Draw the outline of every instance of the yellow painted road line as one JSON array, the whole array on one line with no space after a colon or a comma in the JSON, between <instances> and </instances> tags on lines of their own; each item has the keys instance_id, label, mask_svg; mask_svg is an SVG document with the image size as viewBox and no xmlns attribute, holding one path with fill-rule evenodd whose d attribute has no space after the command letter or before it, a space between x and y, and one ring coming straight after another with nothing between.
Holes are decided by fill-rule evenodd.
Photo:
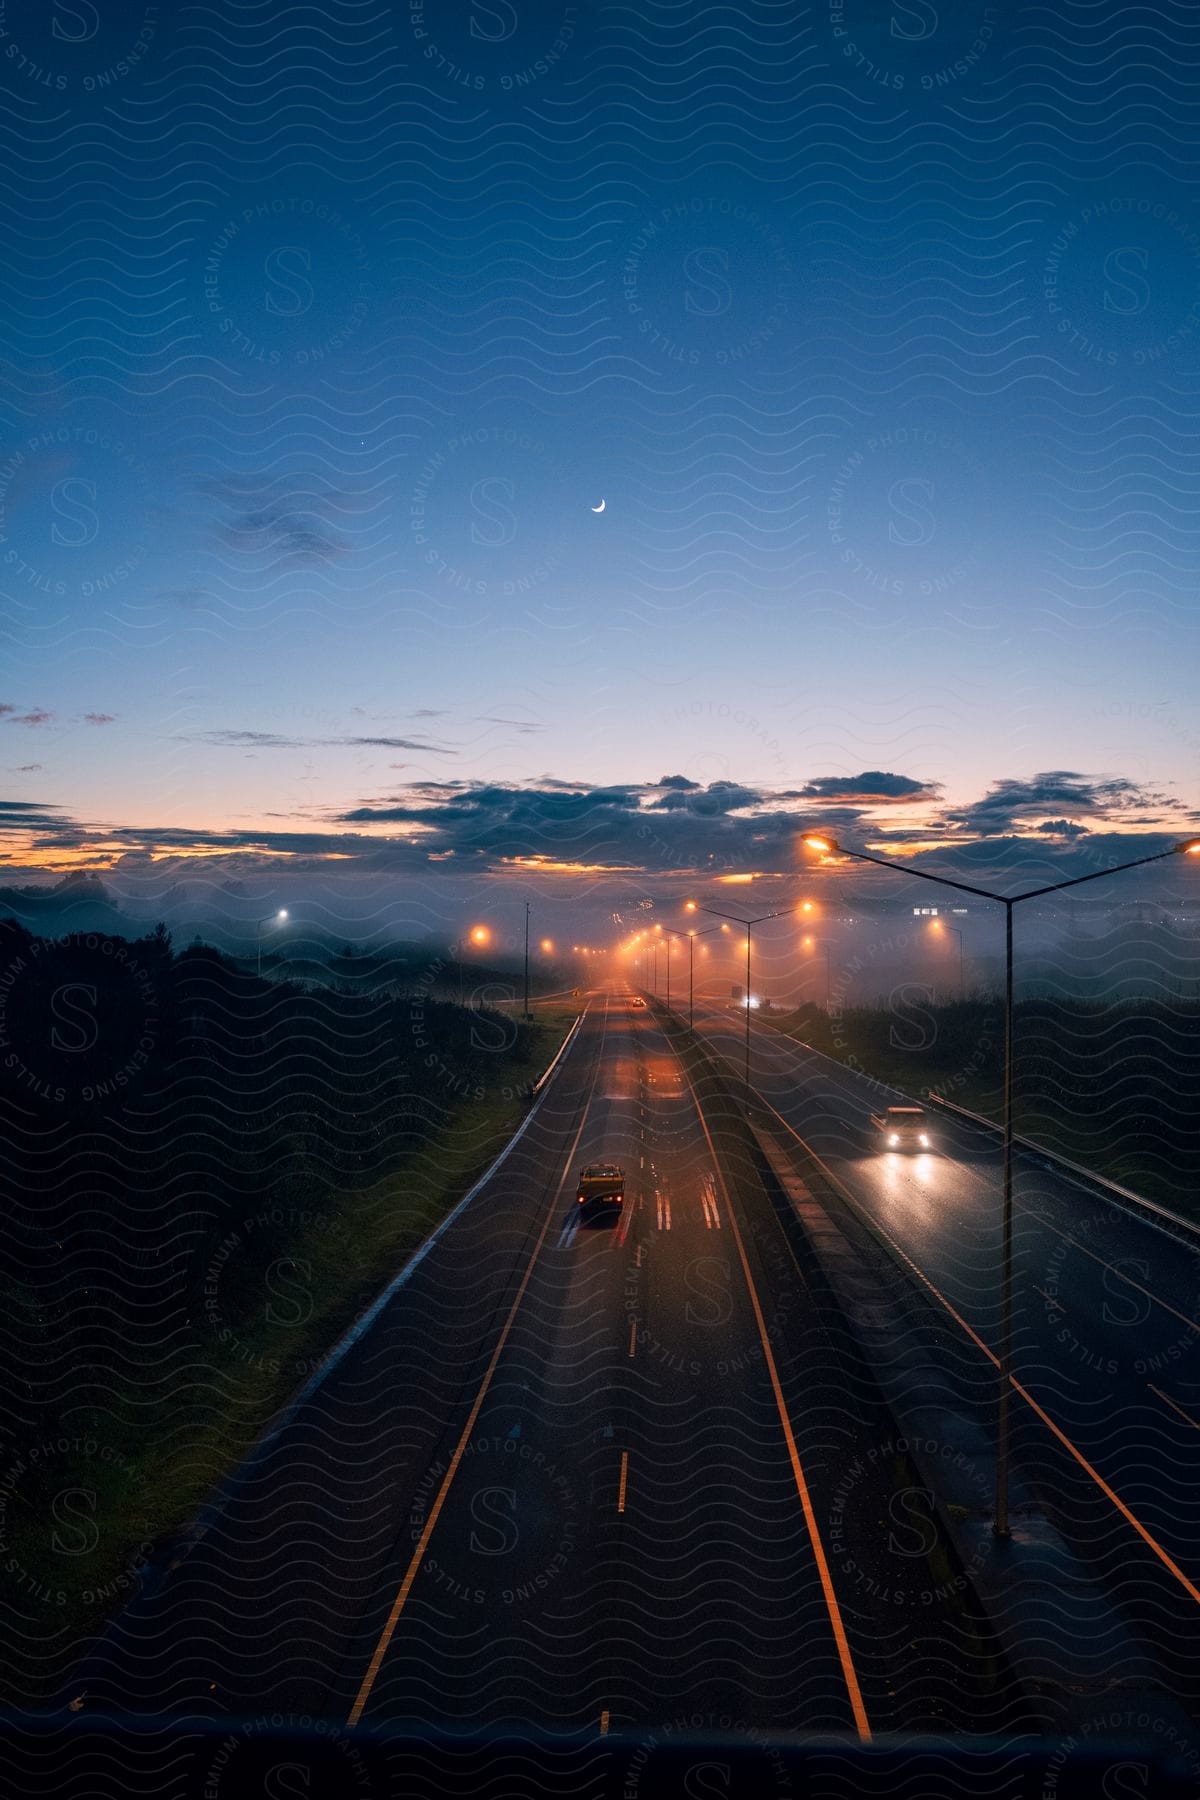
<instances>
[{"instance_id":1,"label":"yellow painted road line","mask_svg":"<svg viewBox=\"0 0 1200 1800\"><path fill-rule=\"evenodd\" d=\"M608 1732L610 1717L610 1713L608 1709L604 1709L600 1716L600 1736L606 1736Z\"/></svg>"},{"instance_id":2,"label":"yellow painted road line","mask_svg":"<svg viewBox=\"0 0 1200 1800\"><path fill-rule=\"evenodd\" d=\"M619 1514L623 1514L625 1510L628 1468L628 1452L623 1450L621 1459L619 1491L617 1509Z\"/></svg>"},{"instance_id":3,"label":"yellow painted road line","mask_svg":"<svg viewBox=\"0 0 1200 1800\"><path fill-rule=\"evenodd\" d=\"M807 1481L798 1450L762 1310L739 1227L704 1114L687 1071L680 1062L713 1162L715 1177L721 1187L745 1278L796 1486L801 1503L851 1709L860 1741L870 1741L872 1735L840 1608Z\"/></svg>"},{"instance_id":4,"label":"yellow painted road line","mask_svg":"<svg viewBox=\"0 0 1200 1800\"><path fill-rule=\"evenodd\" d=\"M359 1722L412 1589L452 1483L464 1455L539 1256L547 1237L550 1224L555 1217L585 1126L603 1054L603 1035L594 1072L567 1161L514 1299L469 1414L438 1491L347 1720L351 1727Z\"/></svg>"},{"instance_id":5,"label":"yellow painted road line","mask_svg":"<svg viewBox=\"0 0 1200 1800\"><path fill-rule=\"evenodd\" d=\"M1180 1585L1192 1600L1200 1605L1200 1589L1184 1573L1165 1548L1160 1544L1109 1484L1022 1384L1010 1375L1010 1386L1031 1408ZM871 1214L871 1227L880 1234L997 1370L1000 1366L999 1358L956 1310L935 1285ZM844 1184L768 1101L759 1096L762 1103L857 1210L860 1206Z\"/></svg>"},{"instance_id":6,"label":"yellow painted road line","mask_svg":"<svg viewBox=\"0 0 1200 1800\"><path fill-rule=\"evenodd\" d=\"M1169 1407L1174 1411L1189 1425L1194 1429L1200 1430L1200 1424L1194 1419L1168 1395L1151 1383L1147 1383L1148 1388L1154 1393Z\"/></svg>"},{"instance_id":7,"label":"yellow painted road line","mask_svg":"<svg viewBox=\"0 0 1200 1800\"><path fill-rule=\"evenodd\" d=\"M630 1328L630 1335L628 1353L629 1358L634 1358L636 1349L637 1325L636 1319L631 1319Z\"/></svg>"},{"instance_id":8,"label":"yellow painted road line","mask_svg":"<svg viewBox=\"0 0 1200 1800\"><path fill-rule=\"evenodd\" d=\"M1020 1382L1010 1376L1011 1387L1025 1400L1096 1484L1168 1570L1173 1574L1193 1600L1200 1605L1200 1589L1190 1580L1125 1503Z\"/></svg>"}]
</instances>

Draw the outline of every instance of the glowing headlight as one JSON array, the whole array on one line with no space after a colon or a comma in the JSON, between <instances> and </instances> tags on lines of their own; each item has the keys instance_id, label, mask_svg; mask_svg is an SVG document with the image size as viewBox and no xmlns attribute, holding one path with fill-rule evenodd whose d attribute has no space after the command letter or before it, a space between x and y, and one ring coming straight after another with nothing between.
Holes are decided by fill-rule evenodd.
<instances>
[{"instance_id":1,"label":"glowing headlight","mask_svg":"<svg viewBox=\"0 0 1200 1800\"><path fill-rule=\"evenodd\" d=\"M920 1144L925 1147L929 1147L929 1138L922 1133L919 1138Z\"/></svg>"},{"instance_id":2,"label":"glowing headlight","mask_svg":"<svg viewBox=\"0 0 1200 1800\"><path fill-rule=\"evenodd\" d=\"M899 1142L899 1138L897 1134L890 1134L888 1139L889 1145L896 1146Z\"/></svg>"}]
</instances>

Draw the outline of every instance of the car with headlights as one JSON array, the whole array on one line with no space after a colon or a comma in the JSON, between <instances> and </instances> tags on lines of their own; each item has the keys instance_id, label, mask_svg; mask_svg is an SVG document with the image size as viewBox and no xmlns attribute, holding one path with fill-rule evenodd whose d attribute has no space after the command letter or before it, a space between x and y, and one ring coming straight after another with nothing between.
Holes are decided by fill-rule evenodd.
<instances>
[{"instance_id":1,"label":"car with headlights","mask_svg":"<svg viewBox=\"0 0 1200 1800\"><path fill-rule=\"evenodd\" d=\"M882 1139L883 1147L890 1150L927 1151L933 1147L933 1137L928 1116L920 1106L891 1106L884 1113L871 1115L871 1123Z\"/></svg>"}]
</instances>

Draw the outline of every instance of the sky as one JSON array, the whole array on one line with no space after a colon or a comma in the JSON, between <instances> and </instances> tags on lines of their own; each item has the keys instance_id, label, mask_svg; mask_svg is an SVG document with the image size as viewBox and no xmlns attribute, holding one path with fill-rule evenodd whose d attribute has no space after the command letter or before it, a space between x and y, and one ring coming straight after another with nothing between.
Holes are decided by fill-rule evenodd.
<instances>
[{"instance_id":1,"label":"sky","mask_svg":"<svg viewBox=\"0 0 1200 1800\"><path fill-rule=\"evenodd\" d=\"M1001 885L1060 878L1164 846L1198 829L1196 426L1200 418L1200 212L1195 8L1089 0L1044 7L898 0L720 5L346 0L324 7L226 0L201 8L10 0L0 8L7 281L0 304L0 583L6 623L0 706L4 883L47 882L84 870L144 905L173 890L439 928L480 903L592 906L735 875L790 881L814 820L854 844Z\"/></svg>"}]
</instances>

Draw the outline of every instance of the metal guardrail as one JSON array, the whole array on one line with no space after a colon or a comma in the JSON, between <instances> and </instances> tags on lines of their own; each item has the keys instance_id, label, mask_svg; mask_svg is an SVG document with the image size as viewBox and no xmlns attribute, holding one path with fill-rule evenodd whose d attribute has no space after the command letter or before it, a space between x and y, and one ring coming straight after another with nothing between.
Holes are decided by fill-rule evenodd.
<instances>
[{"instance_id":1,"label":"metal guardrail","mask_svg":"<svg viewBox=\"0 0 1200 1800\"><path fill-rule=\"evenodd\" d=\"M581 1013L575 1020L554 1058L538 1080L533 1083L530 1090L533 1096L537 1096L550 1079L579 1029L585 1016Z\"/></svg>"},{"instance_id":2,"label":"metal guardrail","mask_svg":"<svg viewBox=\"0 0 1200 1800\"><path fill-rule=\"evenodd\" d=\"M1146 1216L1163 1229L1182 1238L1193 1246L1200 1247L1200 1227L1169 1209L1022 1135L1014 1134L1014 1142L1025 1152L1040 1157L1053 1166L1065 1169L1082 1181L1103 1191L1131 1209ZM930 1090L926 1093L929 1101L968 1120L980 1128L1000 1136L1004 1128L992 1119L964 1107Z\"/></svg>"}]
</instances>

